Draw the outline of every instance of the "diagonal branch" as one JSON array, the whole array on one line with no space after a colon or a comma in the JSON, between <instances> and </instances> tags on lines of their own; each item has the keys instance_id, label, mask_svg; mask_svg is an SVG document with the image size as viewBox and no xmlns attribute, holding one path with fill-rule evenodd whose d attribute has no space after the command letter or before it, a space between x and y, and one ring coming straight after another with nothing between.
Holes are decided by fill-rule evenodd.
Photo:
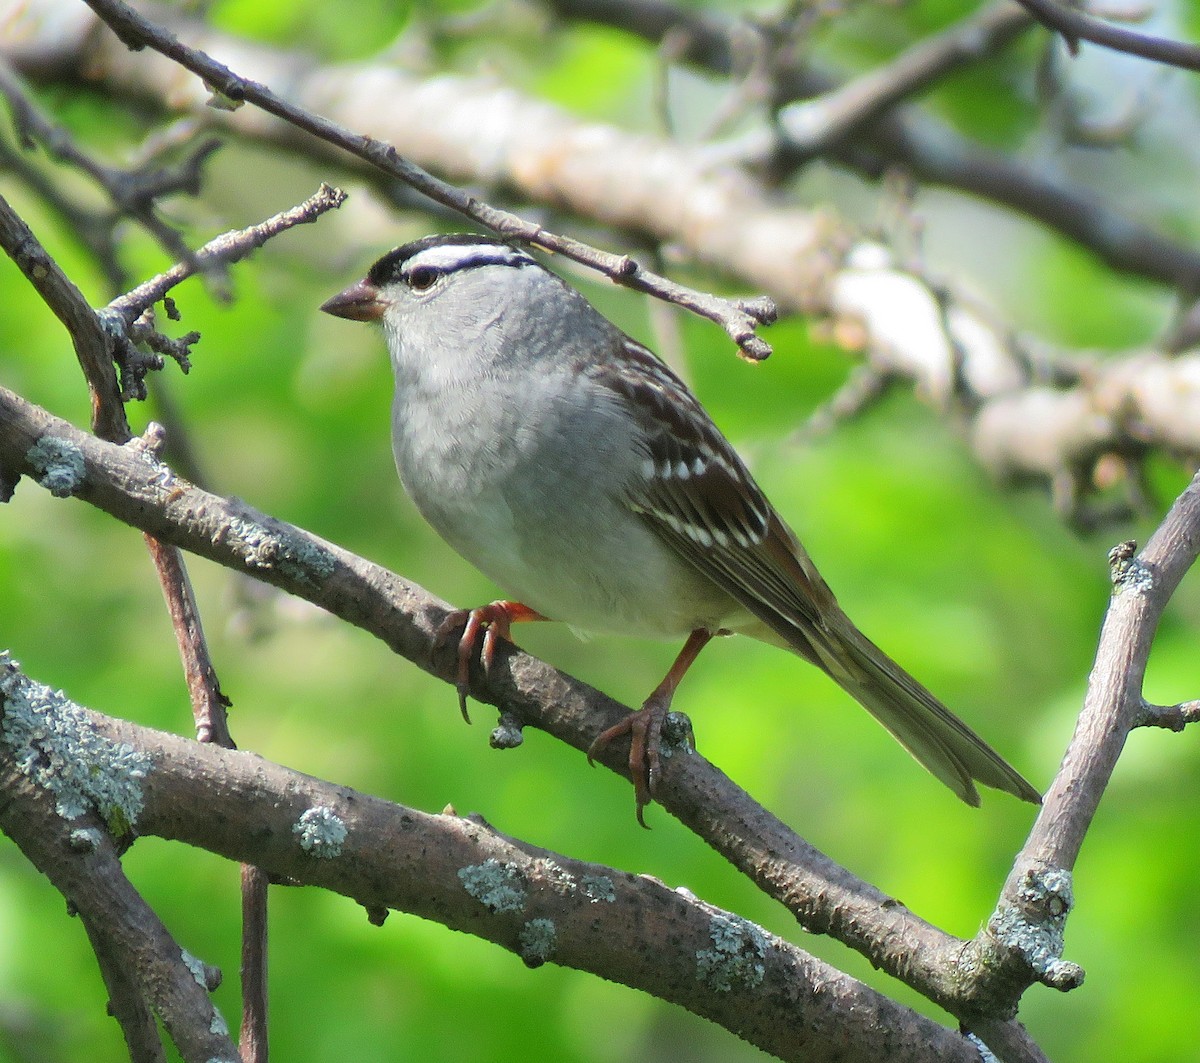
<instances>
[{"instance_id":1,"label":"diagonal branch","mask_svg":"<svg viewBox=\"0 0 1200 1063\"><path fill-rule=\"evenodd\" d=\"M823 153L845 137L861 132L862 127L880 118L903 101L921 93L937 81L1005 47L1033 25L1033 18L1009 0L1000 0L942 32L923 39L893 59L810 100L790 104L778 112L777 122L790 150L805 155Z\"/></svg>"},{"instance_id":2,"label":"diagonal branch","mask_svg":"<svg viewBox=\"0 0 1200 1063\"><path fill-rule=\"evenodd\" d=\"M1200 71L1200 47L1190 44L1139 32L1093 17L1076 6L1059 3L1054 0L1017 0L1040 22L1063 37L1072 51L1077 51L1079 41L1085 40L1110 49L1193 71Z\"/></svg>"},{"instance_id":3,"label":"diagonal branch","mask_svg":"<svg viewBox=\"0 0 1200 1063\"><path fill-rule=\"evenodd\" d=\"M245 572L306 599L383 640L392 649L450 684L457 675L456 648L437 639L449 608L413 584L303 530L262 515L244 504L196 489L139 449L105 444L0 388L0 468L45 480L49 474L43 463L30 458L53 448L73 475L62 488L122 520L236 571ZM955 1014L974 1017L989 1010L988 972L962 967L963 941L936 928L809 845L698 754L668 758L657 800L791 912L807 929L833 936ZM502 641L489 674L473 669L471 695L584 751L598 732L622 719L629 709ZM615 771L627 773L628 753L614 746L600 760Z\"/></svg>"},{"instance_id":4,"label":"diagonal branch","mask_svg":"<svg viewBox=\"0 0 1200 1063\"><path fill-rule=\"evenodd\" d=\"M2 655L10 682L0 686L0 720L37 709L41 732L62 733L61 717L71 717L79 742L60 746L102 787L114 782L136 803L138 832L195 845L299 883L315 885L349 896L373 912L394 907L507 947L532 968L551 961L637 987L720 1024L781 1059L818 1063L886 1058L897 1063L978 1063L977 1050L967 1039L900 1005L749 922L646 876L632 875L512 841L472 818L424 813L287 770L254 755L201 744L89 712L17 673ZM99 918L87 898L127 886L100 830L93 827L98 854L82 860L68 849L52 853L55 836L71 834L73 823L56 814L51 792L21 773L23 747L9 739L0 743L0 823L73 900L79 896ZM196 1037L209 1034L212 1006L185 969L190 1006L206 1009L201 1022L168 1005L163 1016L188 1061L231 1057L227 1037L205 1057L191 1047ZM182 968L178 947L156 929L139 942L138 970ZM90 759L98 745L153 765L141 779L120 778L121 765ZM138 897L138 915L150 924L153 916ZM121 929L120 917L107 916L104 927Z\"/></svg>"},{"instance_id":5,"label":"diagonal branch","mask_svg":"<svg viewBox=\"0 0 1200 1063\"><path fill-rule=\"evenodd\" d=\"M402 156L391 145L348 130L314 112L279 97L266 86L235 73L200 50L186 46L168 32L144 18L120 0L87 0L89 5L131 49L152 48L201 77L210 90L230 106L248 103L382 170L428 197L506 238L523 241L594 268L617 283L682 306L721 325L746 357L758 361L770 355L770 347L754 330L775 320L776 311L770 299L730 300L694 290L645 269L628 256L602 252L579 241L547 231L542 226L486 204L458 188L439 179Z\"/></svg>"},{"instance_id":6,"label":"diagonal branch","mask_svg":"<svg viewBox=\"0 0 1200 1063\"><path fill-rule=\"evenodd\" d=\"M94 431L103 438L120 443L126 441L130 436L108 338L97 316L79 289L56 264L24 222L4 199L0 196L0 245L22 272L68 331L92 395L92 422Z\"/></svg>"},{"instance_id":7,"label":"diagonal branch","mask_svg":"<svg viewBox=\"0 0 1200 1063\"><path fill-rule=\"evenodd\" d=\"M204 985L197 976L198 969L125 876L114 842L105 827L123 818L118 834L128 830L134 774L149 765L149 759L135 750L95 736L77 706L64 707L59 696L26 678L4 653L0 656L0 827L80 915L97 950L122 1028L137 1063L162 1059L149 1008L161 1020L186 1063L236 1058L236 1051ZM96 816L93 803L81 800L87 790L98 803L113 801ZM21 757L15 750L24 740L30 743ZM130 1000L134 986L145 1005Z\"/></svg>"},{"instance_id":8,"label":"diagonal branch","mask_svg":"<svg viewBox=\"0 0 1200 1063\"><path fill-rule=\"evenodd\" d=\"M1082 981L1082 970L1061 959L1064 923L1073 905L1072 873L1087 832L1130 732L1145 720L1142 683L1159 619L1182 578L1200 555L1200 476L1198 472L1138 555L1135 542L1124 543L1109 552L1113 589L1082 711L1060 769L1047 792L1028 839L1016 859L992 917L966 953L991 970L1001 984L1008 982L1015 999L1023 990L1032 971L1045 983L1071 989Z\"/></svg>"},{"instance_id":9,"label":"diagonal branch","mask_svg":"<svg viewBox=\"0 0 1200 1063\"><path fill-rule=\"evenodd\" d=\"M1154 636L1162 613L1184 575L1200 555L1200 476L1198 472L1138 555L1135 543L1122 544L1111 553L1113 594L1104 623L1083 710L1060 771L1045 797L1043 806L1014 870L1032 868L1073 868L1087 830L1130 731L1140 723L1144 704L1141 691Z\"/></svg>"}]
</instances>

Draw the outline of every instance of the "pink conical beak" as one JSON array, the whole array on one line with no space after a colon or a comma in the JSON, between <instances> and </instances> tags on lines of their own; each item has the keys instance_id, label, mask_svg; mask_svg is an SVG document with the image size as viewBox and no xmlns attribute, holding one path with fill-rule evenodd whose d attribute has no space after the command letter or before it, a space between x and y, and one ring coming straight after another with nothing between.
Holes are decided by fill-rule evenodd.
<instances>
[{"instance_id":1,"label":"pink conical beak","mask_svg":"<svg viewBox=\"0 0 1200 1063\"><path fill-rule=\"evenodd\" d=\"M320 310L341 318L358 321L373 321L381 317L388 304L380 298L379 288L364 279L350 286L321 305Z\"/></svg>"}]
</instances>

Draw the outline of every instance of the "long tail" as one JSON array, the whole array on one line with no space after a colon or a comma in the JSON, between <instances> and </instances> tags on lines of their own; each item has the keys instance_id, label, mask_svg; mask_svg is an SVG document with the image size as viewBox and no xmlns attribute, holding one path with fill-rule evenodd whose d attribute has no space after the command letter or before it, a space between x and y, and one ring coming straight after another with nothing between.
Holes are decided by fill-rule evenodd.
<instances>
[{"instance_id":1,"label":"long tail","mask_svg":"<svg viewBox=\"0 0 1200 1063\"><path fill-rule=\"evenodd\" d=\"M925 688L869 640L843 614L821 630L823 638L810 636L811 646L824 669L894 735L916 760L970 805L979 806L980 800L974 780L1034 803L1042 801L1039 792L983 740Z\"/></svg>"}]
</instances>

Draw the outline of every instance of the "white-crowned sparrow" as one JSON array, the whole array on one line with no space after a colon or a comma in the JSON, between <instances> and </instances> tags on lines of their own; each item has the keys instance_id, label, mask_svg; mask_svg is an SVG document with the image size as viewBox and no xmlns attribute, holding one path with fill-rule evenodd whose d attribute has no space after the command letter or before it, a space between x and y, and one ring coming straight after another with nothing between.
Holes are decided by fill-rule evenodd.
<instances>
[{"instance_id":1,"label":"white-crowned sparrow","mask_svg":"<svg viewBox=\"0 0 1200 1063\"><path fill-rule=\"evenodd\" d=\"M427 236L378 259L364 279L327 301L321 310L353 321L381 320L394 369L393 448L401 480L421 513L452 547L515 599L461 613L459 697L465 715L467 670L481 632L484 666L513 621L553 618L578 629L687 640L682 653L640 711L598 737L592 749L628 732L639 819L656 780L661 727L679 680L706 642L716 634L741 633L790 649L824 670L883 723L920 762L970 805L980 801L972 779L1037 803L1039 792L942 704L855 628L797 540L692 393L654 355L607 320L571 287L523 251L487 237Z\"/></svg>"}]
</instances>

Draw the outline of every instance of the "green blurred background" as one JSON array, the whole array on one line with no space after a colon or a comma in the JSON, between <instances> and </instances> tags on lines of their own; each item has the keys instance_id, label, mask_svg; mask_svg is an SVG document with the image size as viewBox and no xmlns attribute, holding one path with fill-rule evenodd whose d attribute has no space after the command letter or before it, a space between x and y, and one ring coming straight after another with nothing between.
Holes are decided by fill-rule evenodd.
<instances>
[{"instance_id":1,"label":"green blurred background","mask_svg":"<svg viewBox=\"0 0 1200 1063\"><path fill-rule=\"evenodd\" d=\"M757 368L738 361L716 328L681 315L688 379L805 542L850 615L1042 788L1051 780L1080 705L1107 596L1106 549L1121 538L1144 539L1156 521L1112 527L1087 540L1064 528L1042 492L999 490L974 463L958 432L912 395L898 394L827 436L800 442L795 430L844 381L852 362L789 319L769 333L777 354ZM315 311L388 246L445 225L395 212L371 244L360 236L384 210L344 175L233 142L213 161L203 196L172 211L194 244L299 202L321 178L345 184L353 198L337 215L279 238L234 271L235 299L222 305L193 280L175 293L187 328L203 332L188 378L169 365L163 377L210 484L404 574L458 605L483 603L497 592L430 534L401 495L388 448L389 372L380 337ZM475 727L462 726L452 692L362 633L197 559L190 565L238 745L294 768L426 810L478 811L501 830L573 856L651 875L736 911L917 1008L947 1018L834 942L810 936L656 806L637 829L630 785L534 730L513 753L488 748L492 710L475 707ZM379 929L351 902L316 890L275 888L271 897L271 1046L276 1060L448 1061L547 1058L578 1063L766 1058L727 1033L639 993L551 965L529 972L514 955L398 913ZM693 718L701 751L815 845L948 931L970 937L988 915L1033 811L991 791L978 811L960 805L831 683L800 661L759 644L725 639L700 657L676 703ZM1195 1025L1200 861L1194 810L1200 770L1194 735L1137 732L1120 763L1078 866L1066 956L1087 969L1086 986L1066 997L1038 987L1027 995L1020 1015L1057 1063L1200 1061ZM79 502L59 501L27 481L0 514L0 640L32 675L97 710L187 734L191 719L170 625L140 535ZM604 28L563 28L548 36L523 15L492 35L445 33L444 15L477 13L473 6L227 0L210 11L221 28L334 59L364 58L402 28L447 69L498 69L504 78L586 116L652 129L653 51ZM972 284L1018 328L1063 345L1115 349L1151 339L1170 311L1166 293L1110 274L1081 253L1031 226L944 194L921 197L931 266ZM125 1052L82 928L11 843L0 837L0 1061L121 1060ZM183 946L227 973L216 999L233 1026L238 1018L238 868L208 854L145 838L124 858L129 874ZM8 260L0 262L0 382L57 414L87 424L87 393L62 329ZM1013 151L1039 136L1039 110L1022 86L1036 53L1032 40L933 93L928 107L972 136ZM519 632L521 645L630 704L646 696L678 648L610 638L579 642L567 631L541 625ZM824 30L821 58L865 67L971 9L948 1L855 10ZM1156 641L1146 695L1164 704L1195 697L1200 590L1193 576L1175 598ZM143 119L76 87L43 87L38 98L93 149L119 159ZM0 188L97 305L111 294L70 231L20 185L0 172ZM795 195L870 226L880 211L879 190L818 166L796 183ZM640 297L579 280L604 311L644 342L659 342ZM1157 514L1163 513L1189 472L1160 458L1151 467ZM164 267L162 253L131 232L125 264L136 280ZM1165 168L1161 215L1181 234L1196 230L1196 209L1177 208ZM715 96L719 89L687 76L672 82L677 107ZM129 411L137 430L162 410L154 401Z\"/></svg>"}]
</instances>

